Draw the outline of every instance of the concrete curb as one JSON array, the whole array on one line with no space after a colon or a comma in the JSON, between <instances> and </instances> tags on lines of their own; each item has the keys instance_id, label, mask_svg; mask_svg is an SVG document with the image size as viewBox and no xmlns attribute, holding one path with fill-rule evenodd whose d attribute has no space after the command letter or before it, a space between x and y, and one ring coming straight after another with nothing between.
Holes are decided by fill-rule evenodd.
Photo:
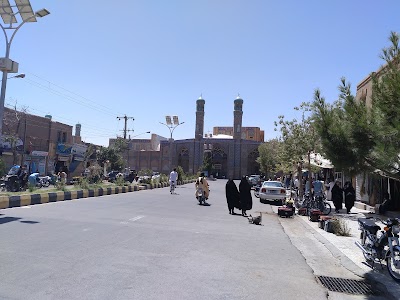
<instances>
[{"instance_id":1,"label":"concrete curb","mask_svg":"<svg viewBox=\"0 0 400 300\"><path fill-rule=\"evenodd\" d=\"M71 191L61 191L36 194L27 194L7 196L0 196L0 209L18 207L52 202L72 200L77 199L94 197L124 193L160 188L169 187L169 182L161 182L163 183L151 184L146 184L123 186L108 187L95 189ZM179 185L191 183L196 180L185 180L177 183Z\"/></svg>"}]
</instances>

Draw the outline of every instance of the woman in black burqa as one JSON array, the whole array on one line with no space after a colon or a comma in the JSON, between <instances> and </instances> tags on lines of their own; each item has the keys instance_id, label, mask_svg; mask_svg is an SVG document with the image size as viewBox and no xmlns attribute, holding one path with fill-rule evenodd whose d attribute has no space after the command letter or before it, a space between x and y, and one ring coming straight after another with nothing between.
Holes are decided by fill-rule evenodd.
<instances>
[{"instance_id":1,"label":"woman in black burqa","mask_svg":"<svg viewBox=\"0 0 400 300\"><path fill-rule=\"evenodd\" d=\"M332 192L331 190L332 196L332 201L334 204L336 213L338 213L341 208L342 210L343 196L343 190L340 185L340 181L336 181L334 186L332 188Z\"/></svg>"},{"instance_id":2,"label":"woman in black burqa","mask_svg":"<svg viewBox=\"0 0 400 300\"><path fill-rule=\"evenodd\" d=\"M241 205L242 213L243 216L247 216L246 213L247 210L251 210L252 208L252 204L251 187L246 177L242 177L241 181L239 185L240 201Z\"/></svg>"},{"instance_id":3,"label":"woman in black burqa","mask_svg":"<svg viewBox=\"0 0 400 300\"><path fill-rule=\"evenodd\" d=\"M240 195L238 189L236 185L232 179L229 179L226 185L225 189L226 193L226 197L229 211L229 215L230 214L234 215L234 208L241 209L240 200Z\"/></svg>"},{"instance_id":4,"label":"woman in black burqa","mask_svg":"<svg viewBox=\"0 0 400 300\"><path fill-rule=\"evenodd\" d=\"M344 186L345 202L345 206L348 214L349 214L351 209L354 205L355 199L355 191L350 181L347 181Z\"/></svg>"}]
</instances>

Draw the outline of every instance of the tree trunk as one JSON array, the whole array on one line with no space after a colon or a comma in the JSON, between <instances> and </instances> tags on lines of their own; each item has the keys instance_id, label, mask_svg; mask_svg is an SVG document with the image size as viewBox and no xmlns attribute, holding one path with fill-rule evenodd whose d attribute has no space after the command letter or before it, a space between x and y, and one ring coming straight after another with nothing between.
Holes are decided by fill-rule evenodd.
<instances>
[{"instance_id":1,"label":"tree trunk","mask_svg":"<svg viewBox=\"0 0 400 300\"><path fill-rule=\"evenodd\" d=\"M311 151L308 151L308 170L309 170L308 174L308 178L310 191L310 196L311 194L312 183L311 168L311 161L310 157L311 155Z\"/></svg>"},{"instance_id":2,"label":"tree trunk","mask_svg":"<svg viewBox=\"0 0 400 300\"><path fill-rule=\"evenodd\" d=\"M299 162L297 166L297 171L299 183L299 196L302 197L303 197L303 188L302 171L302 166Z\"/></svg>"}]
</instances>

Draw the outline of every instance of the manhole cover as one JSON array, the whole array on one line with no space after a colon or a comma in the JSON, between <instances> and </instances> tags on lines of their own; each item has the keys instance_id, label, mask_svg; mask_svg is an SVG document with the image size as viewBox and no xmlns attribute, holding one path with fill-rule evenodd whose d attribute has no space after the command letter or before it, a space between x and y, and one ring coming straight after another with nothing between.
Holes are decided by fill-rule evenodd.
<instances>
[{"instance_id":1,"label":"manhole cover","mask_svg":"<svg viewBox=\"0 0 400 300\"><path fill-rule=\"evenodd\" d=\"M356 280L340 278L323 276L317 276L322 285L331 291L359 295L363 295L374 294L373 290L371 285L364 280Z\"/></svg>"}]
</instances>

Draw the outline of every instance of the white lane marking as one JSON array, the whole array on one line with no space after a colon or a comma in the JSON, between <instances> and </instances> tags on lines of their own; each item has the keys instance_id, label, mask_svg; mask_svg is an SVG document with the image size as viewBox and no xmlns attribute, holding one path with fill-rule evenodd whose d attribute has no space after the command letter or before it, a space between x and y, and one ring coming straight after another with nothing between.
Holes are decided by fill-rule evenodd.
<instances>
[{"instance_id":1,"label":"white lane marking","mask_svg":"<svg viewBox=\"0 0 400 300\"><path fill-rule=\"evenodd\" d=\"M144 218L144 216L139 216L135 217L128 220L133 222L138 220L142 218Z\"/></svg>"},{"instance_id":2,"label":"white lane marking","mask_svg":"<svg viewBox=\"0 0 400 300\"><path fill-rule=\"evenodd\" d=\"M129 223L128 221L129 221L134 222L140 219L146 217L141 215L139 216L137 216L133 218L128 219L130 220L126 221L121 221L120 224L129 224Z\"/></svg>"}]
</instances>

